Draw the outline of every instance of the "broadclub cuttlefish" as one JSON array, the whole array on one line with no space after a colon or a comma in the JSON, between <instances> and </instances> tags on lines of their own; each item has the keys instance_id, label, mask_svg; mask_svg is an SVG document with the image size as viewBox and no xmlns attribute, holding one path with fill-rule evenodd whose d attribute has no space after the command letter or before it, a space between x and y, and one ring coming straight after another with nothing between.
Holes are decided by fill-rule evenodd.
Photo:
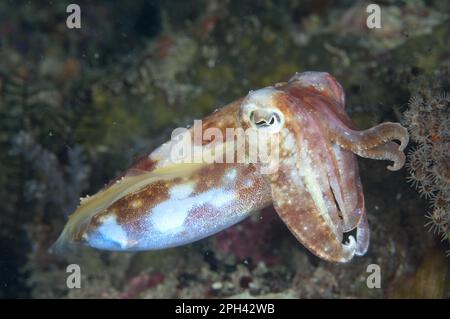
<instances>
[{"instance_id":1,"label":"broadclub cuttlefish","mask_svg":"<svg viewBox=\"0 0 450 319\"><path fill-rule=\"evenodd\" d=\"M405 157L403 152L408 142L408 131L398 123L386 122L365 130L357 130L344 109L345 103L344 91L335 78L325 72L305 72L296 74L288 81L250 92L244 97L221 108L202 120L201 129L215 128L225 136L228 129L240 129L261 132L278 141L277 169L262 172L266 165L257 161L214 162L209 161L183 162L173 160L171 154L176 138L163 144L93 196L82 199L80 205L70 217L61 235L53 247L54 252L61 250L69 244L79 242L98 249L121 251L135 251L161 249L187 244L214 234L239 222L254 212L271 205L297 239L316 256L332 262L348 262L356 255L364 255L368 248L370 235L356 156L380 160L389 160L394 163L386 168L392 171L398 170L404 165ZM214 155L242 152L247 160L249 150L237 143L232 149L214 141ZM192 147L211 152L210 141L191 141ZM186 132L192 133L193 127Z\"/></svg>"}]
</instances>

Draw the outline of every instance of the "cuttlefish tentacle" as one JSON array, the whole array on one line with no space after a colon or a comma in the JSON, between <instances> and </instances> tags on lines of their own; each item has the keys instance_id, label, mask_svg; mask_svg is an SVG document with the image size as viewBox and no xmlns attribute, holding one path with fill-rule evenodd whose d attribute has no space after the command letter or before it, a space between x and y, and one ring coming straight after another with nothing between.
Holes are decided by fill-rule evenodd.
<instances>
[{"instance_id":1,"label":"cuttlefish tentacle","mask_svg":"<svg viewBox=\"0 0 450 319\"><path fill-rule=\"evenodd\" d=\"M397 123L385 122L366 130L357 131L348 116L345 112L343 103L345 99L342 88L333 77L325 73L319 73L312 76L308 73L304 74L299 74L290 80L291 86L283 89L298 98L300 103L314 115L317 121L323 123L323 129L328 131L331 142L336 143L344 149L352 152L362 157L374 159L380 159L399 160L394 165L389 167L390 170L395 170L401 168L403 164L402 160L403 152L409 141L409 136L406 128ZM394 140L400 141L400 145L395 148L391 145L384 147L377 147Z\"/></svg>"},{"instance_id":2,"label":"cuttlefish tentacle","mask_svg":"<svg viewBox=\"0 0 450 319\"><path fill-rule=\"evenodd\" d=\"M332 151L335 161L335 168L338 172L339 179L337 185L332 188L335 195L340 194L340 196L336 196L336 199L342 212L343 222L343 231L346 232L353 230L358 224L361 218L365 213L364 209L361 205L362 189L359 189L358 185L361 184L358 172L358 167L355 156L354 154L341 148L337 145L332 145Z\"/></svg>"},{"instance_id":3,"label":"cuttlefish tentacle","mask_svg":"<svg viewBox=\"0 0 450 319\"><path fill-rule=\"evenodd\" d=\"M404 153L400 150L398 144L394 142L386 142L385 144L381 144L371 149L361 150L359 151L358 155L362 157L367 158L379 160L388 160L393 162L393 165L388 165L387 169L391 171L396 171L402 168L405 162L406 157Z\"/></svg>"},{"instance_id":4,"label":"cuttlefish tentacle","mask_svg":"<svg viewBox=\"0 0 450 319\"><path fill-rule=\"evenodd\" d=\"M408 135L407 130L398 123L385 122L366 130L360 131L355 131L345 128L340 127L340 129L332 130L332 134L335 134L334 141L342 147L359 155L360 151L369 150L393 140L398 140L400 144L397 149L402 152L408 144Z\"/></svg>"},{"instance_id":5,"label":"cuttlefish tentacle","mask_svg":"<svg viewBox=\"0 0 450 319\"><path fill-rule=\"evenodd\" d=\"M240 114L243 127L254 127L261 123L270 123L272 118L281 118L271 126L263 125L259 128L280 136L280 164L277 172L263 175L271 187L274 206L277 212L291 231L310 251L324 259L336 262L344 262L349 260L355 255L364 255L369 247L370 233L365 208L363 192L355 155L378 159L386 159L394 161L393 169L399 169L404 164L404 156L402 152L408 141L407 131L397 123L385 123L364 131L357 131L344 111L345 97L340 86L327 74L309 74L297 76L286 84L251 92L242 102ZM356 228L355 237L348 235L348 242L344 243L344 234ZM252 113L254 118L258 118L258 122L251 121ZM398 144L392 140L399 140Z\"/></svg>"},{"instance_id":6,"label":"cuttlefish tentacle","mask_svg":"<svg viewBox=\"0 0 450 319\"><path fill-rule=\"evenodd\" d=\"M321 127L321 132L328 132L329 126L327 118L331 118L323 114L324 110L334 114L335 118L351 129L354 129L354 125L348 116L345 111L345 94L340 84L332 76L327 73L321 72L306 72L297 74L288 82L292 85L283 88L284 91L296 98L299 105L307 111ZM335 171L336 178L331 178L330 183L339 206L342 213L343 221L343 228L344 232L350 231L356 227L365 212L360 206L361 198L363 198L362 189L358 190L357 184L361 184L358 171L358 167L355 155L350 151L348 151L335 144L331 138L327 136L326 143L332 162L329 171ZM317 103L307 103L313 98Z\"/></svg>"},{"instance_id":7,"label":"cuttlefish tentacle","mask_svg":"<svg viewBox=\"0 0 450 319\"><path fill-rule=\"evenodd\" d=\"M360 196L363 201L358 203L361 205L358 209L363 212L362 216L357 225L356 238L357 245L356 246L355 254L359 256L364 255L367 251L369 246L370 238L370 231L367 216L365 213L364 200L362 192L361 182L358 186Z\"/></svg>"},{"instance_id":8,"label":"cuttlefish tentacle","mask_svg":"<svg viewBox=\"0 0 450 319\"><path fill-rule=\"evenodd\" d=\"M301 92L304 97L300 100L304 105L318 113L317 117L320 122L325 124L322 126L327 130L331 142L335 143L344 149L352 152L360 156L375 159L383 159L400 158L399 155L406 147L409 141L409 136L406 128L405 128L398 123L386 122L365 130L357 131L346 125L342 119L342 116L333 111L328 105L333 105L334 102L329 100L324 97L318 97L304 90ZM394 140L399 141L396 150L391 146L384 149L376 147L390 142ZM383 150L387 153L382 157L381 150ZM394 155L387 154L392 151ZM371 152L372 149L377 149L373 152ZM394 165L395 168L400 165Z\"/></svg>"},{"instance_id":9,"label":"cuttlefish tentacle","mask_svg":"<svg viewBox=\"0 0 450 319\"><path fill-rule=\"evenodd\" d=\"M303 187L301 200L308 197L306 193L311 194L313 201L308 208L310 212L314 212L329 221L337 209L342 219L337 221L332 217L333 226L327 223L334 236L314 243L308 242L304 244L316 254L328 257L321 257L331 261L344 262L352 258L354 254L359 254L367 250L369 234L367 220L365 216L364 199L355 156L349 151L343 149L331 141L315 115L306 108L295 107L295 101L284 101L285 105L291 105L291 108L296 115L296 121L292 125L297 133L298 146L301 150L298 159L298 170L305 173L301 173L303 178L301 187ZM352 236L348 236L349 243L343 243L343 234L354 229L356 228L356 239ZM327 198L326 194L331 194L338 204L321 201ZM323 172L327 174L328 180L318 178ZM299 232L297 228L305 227L300 224L293 233ZM317 196L319 188L323 196ZM307 239L304 235L301 241L305 242ZM318 224L322 218L318 218Z\"/></svg>"},{"instance_id":10,"label":"cuttlefish tentacle","mask_svg":"<svg viewBox=\"0 0 450 319\"><path fill-rule=\"evenodd\" d=\"M338 215L338 210L332 199L332 192L326 171L320 169L317 163L320 159L319 155L311 150L312 145L302 143L292 155L296 157L294 167L281 162L278 174L267 177L270 182L275 209L283 221L302 244L315 254L326 260L337 262L344 262L350 260L356 252L356 242L353 237L349 237L349 243L342 243L343 237L342 223Z\"/></svg>"},{"instance_id":11,"label":"cuttlefish tentacle","mask_svg":"<svg viewBox=\"0 0 450 319\"><path fill-rule=\"evenodd\" d=\"M344 231L350 231L358 225L362 216L365 216L364 205L364 198L356 160L354 153L360 156L369 158L394 161L393 165L388 166L388 170L398 170L404 165L405 156L402 151L408 142L408 135L406 130L397 123L384 123L366 131L357 131L354 125L344 110L345 106L345 95L341 86L333 76L323 72L307 72L297 74L288 82L292 85L283 87L282 90L295 97L300 105L313 116L316 121L321 125L324 132L328 132L330 153L333 154L333 165L338 172L337 176L339 181L337 188L335 183L331 183L335 195L342 212ZM389 140L396 139L400 141L400 146ZM369 238L368 225L365 232Z\"/></svg>"},{"instance_id":12,"label":"cuttlefish tentacle","mask_svg":"<svg viewBox=\"0 0 450 319\"><path fill-rule=\"evenodd\" d=\"M354 236L349 236L349 243L342 243L344 231L343 229L342 214L335 202L336 190L340 193L339 182L333 162L332 155L327 147L327 137L312 116L302 108L288 95L274 89L268 88L251 94L241 107L245 113L250 106L259 105L261 115L270 114L269 110L275 106L284 115L285 129L279 132L281 136L280 150L281 158L278 170L272 174L263 175L271 186L273 200L275 209L291 231L305 246L315 254L326 260L337 262L345 262L351 259L359 248ZM354 222L356 226L359 222L360 217ZM338 200L343 202L342 197Z\"/></svg>"}]
</instances>

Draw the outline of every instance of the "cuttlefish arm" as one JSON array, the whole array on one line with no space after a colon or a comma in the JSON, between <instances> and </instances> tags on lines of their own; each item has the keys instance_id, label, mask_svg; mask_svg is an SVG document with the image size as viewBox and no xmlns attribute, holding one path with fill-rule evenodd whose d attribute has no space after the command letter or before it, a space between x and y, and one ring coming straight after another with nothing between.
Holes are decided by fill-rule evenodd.
<instances>
[{"instance_id":1,"label":"cuttlefish arm","mask_svg":"<svg viewBox=\"0 0 450 319\"><path fill-rule=\"evenodd\" d=\"M375 159L387 159L394 160L393 170L403 166L403 150L408 140L407 131L396 123L385 123L365 131L357 131L346 114L344 108L345 99L341 86L328 73L312 72L297 74L288 83L251 92L242 103L240 114L243 127L251 128L277 135L280 141L279 166L277 171L263 175L270 185L275 209L291 231L305 246L316 255L326 260L337 262L347 262L355 255L362 255L367 251L370 235L364 203L363 191L354 154ZM356 228L355 235L348 235L348 240L344 234ZM391 140L401 141L399 145Z\"/></svg>"},{"instance_id":2,"label":"cuttlefish arm","mask_svg":"<svg viewBox=\"0 0 450 319\"><path fill-rule=\"evenodd\" d=\"M333 120L338 121L351 128L354 129L354 125L345 111L345 94L340 84L331 76L327 73L319 72L306 72L302 73L298 73L289 80L289 85L280 88L296 99L302 102L301 108L305 110L320 127L318 134L322 135L323 154L327 154L326 159L327 166L330 168L328 173L329 177L330 185L341 212L344 232L352 231L357 226L365 212L363 191L359 175L357 161L355 155L350 151L343 149L329 138L329 124L327 119L323 113L323 109L333 115ZM363 248L362 245L359 250L362 255L368 247ZM370 233L367 231L367 238ZM368 238L364 242L368 242Z\"/></svg>"}]
</instances>

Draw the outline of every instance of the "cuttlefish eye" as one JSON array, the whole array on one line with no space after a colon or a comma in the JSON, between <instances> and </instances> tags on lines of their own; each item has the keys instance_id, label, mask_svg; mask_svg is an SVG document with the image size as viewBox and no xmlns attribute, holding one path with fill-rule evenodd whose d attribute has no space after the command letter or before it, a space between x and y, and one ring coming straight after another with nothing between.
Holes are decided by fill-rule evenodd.
<instances>
[{"instance_id":1,"label":"cuttlefish eye","mask_svg":"<svg viewBox=\"0 0 450 319\"><path fill-rule=\"evenodd\" d=\"M251 112L249 118L254 127L260 128L275 127L279 127L282 122L280 115L277 111L268 110L264 109L259 109L261 110L255 110Z\"/></svg>"},{"instance_id":2,"label":"cuttlefish eye","mask_svg":"<svg viewBox=\"0 0 450 319\"><path fill-rule=\"evenodd\" d=\"M285 119L283 114L277 107L278 96L280 92L273 88L265 88L250 93L241 105L240 113L241 119L245 127L249 127L271 133L278 133L284 126Z\"/></svg>"}]
</instances>

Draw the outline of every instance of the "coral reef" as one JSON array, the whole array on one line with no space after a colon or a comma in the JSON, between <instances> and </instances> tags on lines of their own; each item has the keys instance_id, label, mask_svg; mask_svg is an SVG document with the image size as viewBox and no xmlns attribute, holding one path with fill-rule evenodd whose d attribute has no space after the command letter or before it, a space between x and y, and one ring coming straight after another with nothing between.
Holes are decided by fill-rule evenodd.
<instances>
[{"instance_id":1,"label":"coral reef","mask_svg":"<svg viewBox=\"0 0 450 319\"><path fill-rule=\"evenodd\" d=\"M417 145L409 150L407 166L410 174L408 180L418 191L421 196L429 200L431 208L426 215L427 221L425 225L431 232L440 236L443 241L449 242L450 230L450 95L445 92L437 93L435 89L427 85L420 86L419 84L409 102L409 108L404 114L404 122L408 126L412 139ZM430 80L440 84L439 78L448 79L448 69L442 71ZM448 87L448 82L441 85ZM420 83L426 81L422 79Z\"/></svg>"},{"instance_id":2,"label":"coral reef","mask_svg":"<svg viewBox=\"0 0 450 319\"><path fill-rule=\"evenodd\" d=\"M278 216L274 213L272 209L265 209L260 214L256 214L234 227L225 230L215 236L215 249L218 253L226 255L230 254L236 258L236 261L247 262L250 255L253 263L257 264L264 261L265 264L272 265L280 261L279 251L265 244L272 241L277 237L278 232L273 225L279 223ZM244 242L248 243L245 245L241 244Z\"/></svg>"},{"instance_id":3,"label":"coral reef","mask_svg":"<svg viewBox=\"0 0 450 319\"><path fill-rule=\"evenodd\" d=\"M391 291L387 294L394 298L424 298L431 299L446 298L446 290L449 284L450 276L450 270L446 258L444 257L439 249L432 249L423 257L418 268L414 273L399 277L398 280L394 281L387 291Z\"/></svg>"}]
</instances>

